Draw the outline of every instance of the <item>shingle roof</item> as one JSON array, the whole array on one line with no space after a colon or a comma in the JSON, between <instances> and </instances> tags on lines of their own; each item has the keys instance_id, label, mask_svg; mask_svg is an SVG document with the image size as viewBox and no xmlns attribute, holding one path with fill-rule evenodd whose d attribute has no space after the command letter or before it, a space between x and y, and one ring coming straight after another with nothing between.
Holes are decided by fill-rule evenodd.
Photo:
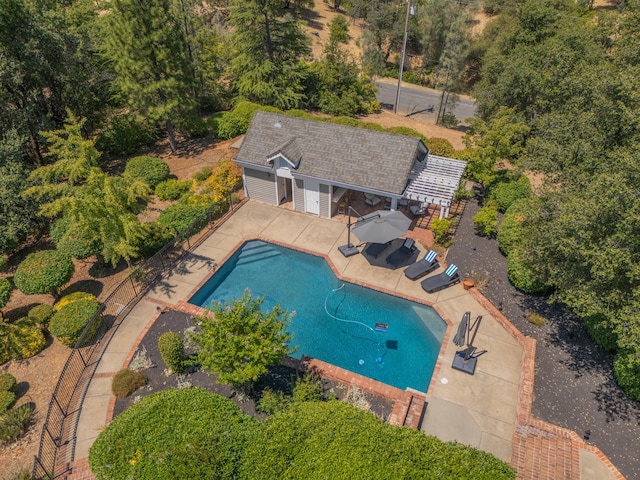
<instances>
[{"instance_id":1,"label":"shingle roof","mask_svg":"<svg viewBox=\"0 0 640 480\"><path fill-rule=\"evenodd\" d=\"M257 111L236 156L236 160L265 167L268 157L279 151L301 156L299 168L291 173L309 176L334 182L401 195L405 189L410 170L414 160L420 151L421 140L411 137L353 127L259 111ZM298 159L286 157L294 163Z\"/></svg>"}]
</instances>

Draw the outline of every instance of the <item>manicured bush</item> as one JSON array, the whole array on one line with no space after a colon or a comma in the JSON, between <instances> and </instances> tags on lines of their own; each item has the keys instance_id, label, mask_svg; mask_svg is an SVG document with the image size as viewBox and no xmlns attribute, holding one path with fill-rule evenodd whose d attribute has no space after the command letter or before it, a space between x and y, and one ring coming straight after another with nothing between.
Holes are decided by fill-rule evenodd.
<instances>
[{"instance_id":1,"label":"manicured bush","mask_svg":"<svg viewBox=\"0 0 640 480\"><path fill-rule=\"evenodd\" d=\"M5 391L14 391L17 384L16 379L12 374L8 373L2 373L0 376L0 392Z\"/></svg>"},{"instance_id":2,"label":"manicured bush","mask_svg":"<svg viewBox=\"0 0 640 480\"><path fill-rule=\"evenodd\" d=\"M170 174L170 169L167 163L160 158L148 156L139 156L128 159L124 173L124 177L129 178L138 178L144 181L151 189L155 189L158 184L168 178Z\"/></svg>"},{"instance_id":3,"label":"manicured bush","mask_svg":"<svg viewBox=\"0 0 640 480\"><path fill-rule=\"evenodd\" d=\"M0 414L1 414L10 409L14 404L16 400L16 396L14 392L10 391L0 391Z\"/></svg>"},{"instance_id":4,"label":"manicured bush","mask_svg":"<svg viewBox=\"0 0 640 480\"><path fill-rule=\"evenodd\" d=\"M452 145L449 141L443 138L438 138L434 137L429 139L426 144L430 151L430 154L452 158L456 158L456 151Z\"/></svg>"},{"instance_id":5,"label":"manicured bush","mask_svg":"<svg viewBox=\"0 0 640 480\"><path fill-rule=\"evenodd\" d=\"M32 325L27 325L17 320L15 327L11 329L8 338L8 342L12 351L12 358L17 359L24 359L32 357L44 349L47 343L46 338L40 328Z\"/></svg>"},{"instance_id":6,"label":"manicured bush","mask_svg":"<svg viewBox=\"0 0 640 480\"><path fill-rule=\"evenodd\" d=\"M165 201L168 200L177 200L191 189L192 181L186 180L168 179L158 184L155 189L155 194L159 200Z\"/></svg>"},{"instance_id":7,"label":"manicured bush","mask_svg":"<svg viewBox=\"0 0 640 480\"><path fill-rule=\"evenodd\" d=\"M138 257L145 258L151 257L168 243L175 235L163 224L156 221L142 224L142 235L132 244L138 251Z\"/></svg>"},{"instance_id":8,"label":"manicured bush","mask_svg":"<svg viewBox=\"0 0 640 480\"><path fill-rule=\"evenodd\" d=\"M629 397L640 402L640 355L635 350L621 350L616 355L614 362L614 374L617 382Z\"/></svg>"},{"instance_id":9,"label":"manicured bush","mask_svg":"<svg viewBox=\"0 0 640 480\"><path fill-rule=\"evenodd\" d=\"M14 276L14 282L17 288L26 295L37 294L46 294L55 292L70 280L74 272L74 266L70 256L56 250L47 250L29 254L19 265Z\"/></svg>"},{"instance_id":10,"label":"manicured bush","mask_svg":"<svg viewBox=\"0 0 640 480\"><path fill-rule=\"evenodd\" d=\"M515 180L510 178L506 181L499 182L490 188L487 197L495 201L497 205L498 210L504 213L516 200L527 198L531 196L531 187L529 179L525 175L521 175Z\"/></svg>"},{"instance_id":11,"label":"manicured bush","mask_svg":"<svg viewBox=\"0 0 640 480\"><path fill-rule=\"evenodd\" d=\"M130 395L139 388L147 384L147 378L139 372L128 369L119 370L114 377L112 383L112 391L117 398L124 398Z\"/></svg>"},{"instance_id":12,"label":"manicured bush","mask_svg":"<svg viewBox=\"0 0 640 480\"><path fill-rule=\"evenodd\" d=\"M184 347L184 341L181 335L175 332L170 331L164 333L159 337L158 344L158 348L163 359L168 368L172 370L175 373L182 373L184 369L184 362L185 358Z\"/></svg>"},{"instance_id":13,"label":"manicured bush","mask_svg":"<svg viewBox=\"0 0 640 480\"><path fill-rule=\"evenodd\" d=\"M606 349L613 352L617 350L617 345L618 337L615 331L615 324L603 315L596 314L584 317L583 319L584 325L586 329L596 343Z\"/></svg>"},{"instance_id":14,"label":"manicured bush","mask_svg":"<svg viewBox=\"0 0 640 480\"><path fill-rule=\"evenodd\" d=\"M132 153L145 146L149 146L154 144L158 137L158 131L152 126L142 121L138 121L133 115L121 115L112 119L110 127L101 133L96 140L96 148L100 151L108 153L123 155Z\"/></svg>"},{"instance_id":15,"label":"manicured bush","mask_svg":"<svg viewBox=\"0 0 640 480\"><path fill-rule=\"evenodd\" d=\"M74 301L66 305L55 313L50 321L49 330L60 342L69 347L73 347L77 342L83 331L98 309L100 304L95 300L89 299ZM101 323L100 318L96 318L91 324L84 338L89 342L93 337L100 327Z\"/></svg>"},{"instance_id":16,"label":"manicured bush","mask_svg":"<svg viewBox=\"0 0 640 480\"><path fill-rule=\"evenodd\" d=\"M486 237L492 237L497 233L498 227L498 209L493 205L488 205L483 207L474 215L473 220L476 231L478 235Z\"/></svg>"},{"instance_id":17,"label":"manicured bush","mask_svg":"<svg viewBox=\"0 0 640 480\"><path fill-rule=\"evenodd\" d=\"M161 212L156 222L163 224L173 235L180 233L199 217L206 213L208 206L196 204L187 204L180 203L173 205L171 205Z\"/></svg>"},{"instance_id":18,"label":"manicured bush","mask_svg":"<svg viewBox=\"0 0 640 480\"><path fill-rule=\"evenodd\" d=\"M50 228L50 236L59 251L72 257L78 259L85 259L102 251L103 246L100 240L86 232L81 231L73 228L68 220L63 217L55 221Z\"/></svg>"},{"instance_id":19,"label":"manicured bush","mask_svg":"<svg viewBox=\"0 0 640 480\"><path fill-rule=\"evenodd\" d=\"M96 296L90 293L86 292L79 291L63 296L54 304L53 309L54 312L58 312L70 304L82 300L90 300L97 301Z\"/></svg>"},{"instance_id":20,"label":"manicured bush","mask_svg":"<svg viewBox=\"0 0 640 480\"><path fill-rule=\"evenodd\" d=\"M117 416L96 439L89 451L89 461L92 471L98 480L114 480L132 478L139 480L178 479L184 478L201 479L238 479L237 469L242 459L244 446L250 442L258 425L257 420L244 414L232 401L199 388L162 391L146 397Z\"/></svg>"},{"instance_id":21,"label":"manicured bush","mask_svg":"<svg viewBox=\"0 0 640 480\"><path fill-rule=\"evenodd\" d=\"M499 227L497 236L499 249L506 255L508 255L517 248L521 246L524 240L524 229L523 225L527 217L530 207L528 199L522 199L513 203L506 212Z\"/></svg>"},{"instance_id":22,"label":"manicured bush","mask_svg":"<svg viewBox=\"0 0 640 480\"><path fill-rule=\"evenodd\" d=\"M548 288L535 274L531 269L523 260L523 255L518 251L514 251L507 257L507 268L508 278L516 288L526 293L540 293L546 291Z\"/></svg>"},{"instance_id":23,"label":"manicured bush","mask_svg":"<svg viewBox=\"0 0 640 480\"><path fill-rule=\"evenodd\" d=\"M18 407L13 408L1 414L0 415L0 446L12 443L21 437L25 432L30 422L33 415L33 411L29 404L24 404Z\"/></svg>"},{"instance_id":24,"label":"manicured bush","mask_svg":"<svg viewBox=\"0 0 640 480\"><path fill-rule=\"evenodd\" d=\"M41 304L32 308L28 313L28 318L35 324L41 326L47 325L50 319L53 314L53 307L47 304Z\"/></svg>"},{"instance_id":25,"label":"manicured bush","mask_svg":"<svg viewBox=\"0 0 640 480\"><path fill-rule=\"evenodd\" d=\"M428 144L428 140L426 136L417 131L413 129L408 127L397 126L395 127L390 127L385 130L390 133L408 136L420 138L425 144Z\"/></svg>"},{"instance_id":26,"label":"manicured bush","mask_svg":"<svg viewBox=\"0 0 640 480\"><path fill-rule=\"evenodd\" d=\"M6 278L2 277L0 280L0 309L6 305L10 298L13 287L10 281Z\"/></svg>"},{"instance_id":27,"label":"manicured bush","mask_svg":"<svg viewBox=\"0 0 640 480\"><path fill-rule=\"evenodd\" d=\"M294 404L288 409L265 420L260 427L253 441L246 446L239 478L264 479L313 479L320 478L343 479L437 478L487 480L515 479L515 471L507 464L486 453L458 443L445 443L420 431L387 424L368 412L359 410L343 402L332 401L328 402L306 402Z\"/></svg>"},{"instance_id":28,"label":"manicured bush","mask_svg":"<svg viewBox=\"0 0 640 480\"><path fill-rule=\"evenodd\" d=\"M284 410L292 403L292 399L283 392L278 392L274 391L270 388L265 388L262 393L261 397L256 406L257 410L271 415Z\"/></svg>"},{"instance_id":29,"label":"manicured bush","mask_svg":"<svg viewBox=\"0 0 640 480\"><path fill-rule=\"evenodd\" d=\"M264 106L250 102L244 101L238 103L234 109L225 115L217 122L218 128L217 133L219 138L228 139L233 138L242 134L246 133L256 111L258 110L276 113L284 113L275 107Z\"/></svg>"},{"instance_id":30,"label":"manicured bush","mask_svg":"<svg viewBox=\"0 0 640 480\"><path fill-rule=\"evenodd\" d=\"M194 114L181 118L176 125L178 131L186 138L189 139L198 138L206 136L208 132L208 127L205 121L197 115Z\"/></svg>"},{"instance_id":31,"label":"manicured bush","mask_svg":"<svg viewBox=\"0 0 640 480\"><path fill-rule=\"evenodd\" d=\"M434 241L438 244L446 247L451 244L451 238L449 233L452 223L452 219L438 219L433 220L430 228L434 235Z\"/></svg>"}]
</instances>

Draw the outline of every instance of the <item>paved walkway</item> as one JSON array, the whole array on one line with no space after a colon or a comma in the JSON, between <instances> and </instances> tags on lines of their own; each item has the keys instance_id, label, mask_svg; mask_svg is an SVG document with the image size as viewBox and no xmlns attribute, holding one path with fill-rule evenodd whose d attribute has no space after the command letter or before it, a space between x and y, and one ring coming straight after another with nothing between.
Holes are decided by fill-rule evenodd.
<instances>
[{"instance_id":1,"label":"paved walkway","mask_svg":"<svg viewBox=\"0 0 640 480\"><path fill-rule=\"evenodd\" d=\"M432 305L450 325L444 340L440 355L426 398L428 405L421 430L445 440L454 440L479 448L515 465L521 436L516 435L530 417L535 347L535 341L523 336L485 299L474 289L467 291L459 284L434 294L425 293L418 282L412 282L403 275L402 269L394 270L373 266L361 254L345 259L336 248L346 242L347 232L344 224L251 201L242 207L196 249L185 257L180 265L154 287L132 310L113 337L90 385L83 406L78 427L73 478L91 478L85 467L89 448L103 427L111 420L115 399L111 394L111 379L118 370L127 366L139 341L163 308L190 308L185 302L213 272L216 265L223 263L243 241L257 238L283 244L324 256L340 278ZM474 344L489 352L479 358L475 375L471 376L450 367L457 348L451 341L464 311L471 311L472 319L482 314L483 320ZM580 477L575 469L571 475L543 475L527 476L528 463L519 474L524 478L614 478L595 452L579 454ZM590 476L591 471L598 472L598 476ZM426 249L421 245L421 256Z\"/></svg>"}]
</instances>

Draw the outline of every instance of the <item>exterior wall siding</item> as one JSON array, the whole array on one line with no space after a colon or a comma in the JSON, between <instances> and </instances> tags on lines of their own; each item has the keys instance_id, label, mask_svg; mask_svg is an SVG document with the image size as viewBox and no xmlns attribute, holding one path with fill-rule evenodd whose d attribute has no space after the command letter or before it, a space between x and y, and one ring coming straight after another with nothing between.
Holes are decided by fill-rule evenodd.
<instances>
[{"instance_id":1,"label":"exterior wall siding","mask_svg":"<svg viewBox=\"0 0 640 480\"><path fill-rule=\"evenodd\" d=\"M274 205L277 205L275 180L275 175L269 173L257 170L254 170L244 167L245 189L248 197L257 200Z\"/></svg>"},{"instance_id":2,"label":"exterior wall siding","mask_svg":"<svg viewBox=\"0 0 640 480\"><path fill-rule=\"evenodd\" d=\"M320 217L330 218L331 216L330 206L331 204L330 186L325 184L320 184L319 188L320 188L319 204L320 210Z\"/></svg>"},{"instance_id":3,"label":"exterior wall siding","mask_svg":"<svg viewBox=\"0 0 640 480\"><path fill-rule=\"evenodd\" d=\"M303 212L305 211L304 190L304 183L302 179L294 179L293 193L295 210L298 211Z\"/></svg>"}]
</instances>

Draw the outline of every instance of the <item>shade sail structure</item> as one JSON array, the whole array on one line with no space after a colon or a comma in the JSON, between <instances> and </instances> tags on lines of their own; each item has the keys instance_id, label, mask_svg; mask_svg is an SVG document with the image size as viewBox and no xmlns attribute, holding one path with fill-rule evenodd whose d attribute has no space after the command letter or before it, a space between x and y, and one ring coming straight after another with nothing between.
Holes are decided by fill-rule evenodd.
<instances>
[{"instance_id":1,"label":"shade sail structure","mask_svg":"<svg viewBox=\"0 0 640 480\"><path fill-rule=\"evenodd\" d=\"M352 226L352 232L361 242L380 243L385 243L390 241L405 234L411 224L411 220L402 213L398 211L392 211L380 210L359 218Z\"/></svg>"}]
</instances>

